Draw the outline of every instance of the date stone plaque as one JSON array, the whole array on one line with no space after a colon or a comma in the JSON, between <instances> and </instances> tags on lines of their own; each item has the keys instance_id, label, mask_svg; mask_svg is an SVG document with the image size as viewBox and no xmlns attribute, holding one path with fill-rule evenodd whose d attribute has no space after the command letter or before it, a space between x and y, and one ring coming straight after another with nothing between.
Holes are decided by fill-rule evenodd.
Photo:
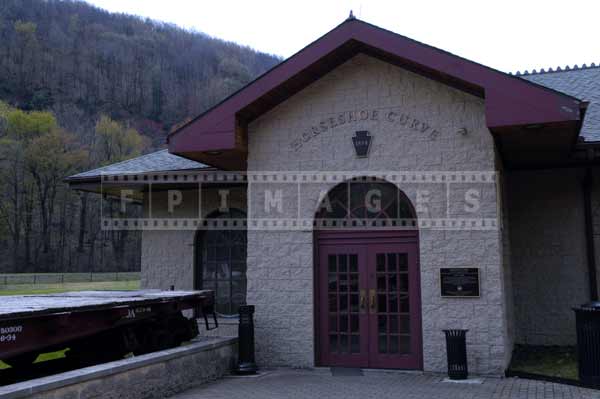
<instances>
[{"instance_id":1,"label":"date stone plaque","mask_svg":"<svg viewBox=\"0 0 600 399\"><path fill-rule=\"evenodd\" d=\"M479 268L441 268L440 273L441 297L480 297L480 287Z\"/></svg>"}]
</instances>

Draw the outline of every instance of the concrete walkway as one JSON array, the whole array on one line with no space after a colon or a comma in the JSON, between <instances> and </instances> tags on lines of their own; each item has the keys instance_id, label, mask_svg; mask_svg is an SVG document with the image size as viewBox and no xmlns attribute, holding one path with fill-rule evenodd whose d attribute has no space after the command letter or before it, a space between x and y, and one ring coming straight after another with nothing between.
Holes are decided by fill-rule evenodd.
<instances>
[{"instance_id":1,"label":"concrete walkway","mask_svg":"<svg viewBox=\"0 0 600 399\"><path fill-rule=\"evenodd\" d=\"M228 377L172 397L172 399L282 399L286 398L305 399L341 398L346 399L384 399L388 398L401 399L514 399L600 398L600 391L585 389L564 385L512 378L507 379L493 378L485 378L469 383L460 383L444 382L444 376L377 371L364 371L363 375L333 375L329 369L305 370L280 369L268 372L258 377Z\"/></svg>"}]
</instances>

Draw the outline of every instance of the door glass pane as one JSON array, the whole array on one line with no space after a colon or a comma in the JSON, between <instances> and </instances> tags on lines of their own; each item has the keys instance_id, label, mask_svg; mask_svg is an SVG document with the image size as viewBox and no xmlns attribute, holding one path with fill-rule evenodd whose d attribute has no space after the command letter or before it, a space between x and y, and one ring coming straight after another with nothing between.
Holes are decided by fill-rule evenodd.
<instances>
[{"instance_id":1,"label":"door glass pane","mask_svg":"<svg viewBox=\"0 0 600 399\"><path fill-rule=\"evenodd\" d=\"M379 313L385 313L387 308L386 305L386 295L378 295L377 298L377 309Z\"/></svg>"},{"instance_id":2,"label":"door glass pane","mask_svg":"<svg viewBox=\"0 0 600 399\"><path fill-rule=\"evenodd\" d=\"M389 351L391 354L395 354L398 353L399 349L399 337L395 335L391 335L389 338Z\"/></svg>"},{"instance_id":3,"label":"door glass pane","mask_svg":"<svg viewBox=\"0 0 600 399\"><path fill-rule=\"evenodd\" d=\"M360 336L358 335L352 335L351 338L351 353L360 353Z\"/></svg>"},{"instance_id":4,"label":"door glass pane","mask_svg":"<svg viewBox=\"0 0 600 399\"><path fill-rule=\"evenodd\" d=\"M351 331L352 333L356 333L359 332L359 319L358 315L352 315L351 318Z\"/></svg>"},{"instance_id":5,"label":"door glass pane","mask_svg":"<svg viewBox=\"0 0 600 399\"><path fill-rule=\"evenodd\" d=\"M380 292L385 292L386 290L386 286L385 275L381 275L377 277L377 290Z\"/></svg>"},{"instance_id":6,"label":"door glass pane","mask_svg":"<svg viewBox=\"0 0 600 399\"><path fill-rule=\"evenodd\" d=\"M397 313L398 311L398 304L397 295L395 292L393 293L390 292L388 295L388 312L393 313Z\"/></svg>"},{"instance_id":7,"label":"door glass pane","mask_svg":"<svg viewBox=\"0 0 600 399\"><path fill-rule=\"evenodd\" d=\"M377 254L376 257L376 262L377 272L384 272L385 270L385 255L383 254Z\"/></svg>"},{"instance_id":8,"label":"door glass pane","mask_svg":"<svg viewBox=\"0 0 600 399\"><path fill-rule=\"evenodd\" d=\"M358 257L356 254L352 254L349 256L350 264L350 272L356 273L357 271L358 273Z\"/></svg>"},{"instance_id":9,"label":"door glass pane","mask_svg":"<svg viewBox=\"0 0 600 399\"><path fill-rule=\"evenodd\" d=\"M344 273L345 274L339 274L339 283L340 287L339 288L340 292L347 292L348 290L348 275Z\"/></svg>"},{"instance_id":10,"label":"door glass pane","mask_svg":"<svg viewBox=\"0 0 600 399\"><path fill-rule=\"evenodd\" d=\"M378 316L378 331L380 334L384 334L387 333L387 316Z\"/></svg>"},{"instance_id":11,"label":"door glass pane","mask_svg":"<svg viewBox=\"0 0 600 399\"><path fill-rule=\"evenodd\" d=\"M389 253L387 254L388 260L388 271L391 272L395 272L396 270L396 254L394 253Z\"/></svg>"},{"instance_id":12,"label":"door glass pane","mask_svg":"<svg viewBox=\"0 0 600 399\"><path fill-rule=\"evenodd\" d=\"M246 246L244 245L236 245L232 247L231 254L232 260L245 262L246 260Z\"/></svg>"},{"instance_id":13,"label":"door glass pane","mask_svg":"<svg viewBox=\"0 0 600 399\"><path fill-rule=\"evenodd\" d=\"M410 333L410 316L406 315L404 316L400 316L400 332L403 333Z\"/></svg>"},{"instance_id":14,"label":"door glass pane","mask_svg":"<svg viewBox=\"0 0 600 399\"><path fill-rule=\"evenodd\" d=\"M344 295L340 295L340 304L339 311L342 313L346 313L348 310L348 297L345 293Z\"/></svg>"},{"instance_id":15,"label":"door glass pane","mask_svg":"<svg viewBox=\"0 0 600 399\"><path fill-rule=\"evenodd\" d=\"M232 280L232 288L231 297L233 309L231 310L235 313L238 313L239 306L245 304L246 296L246 279L242 280Z\"/></svg>"},{"instance_id":16,"label":"door glass pane","mask_svg":"<svg viewBox=\"0 0 600 399\"><path fill-rule=\"evenodd\" d=\"M358 292L359 290L359 275L357 274L351 274L350 277L350 291L353 292Z\"/></svg>"},{"instance_id":17,"label":"door glass pane","mask_svg":"<svg viewBox=\"0 0 600 399\"><path fill-rule=\"evenodd\" d=\"M408 280L408 275L407 273L403 273L399 276L400 278L399 279L400 281L399 290L403 292L407 292L408 290L409 283Z\"/></svg>"},{"instance_id":18,"label":"door glass pane","mask_svg":"<svg viewBox=\"0 0 600 399\"><path fill-rule=\"evenodd\" d=\"M332 292L336 292L337 290L337 274L333 273L330 273L328 276L328 289L330 293Z\"/></svg>"},{"instance_id":19,"label":"door glass pane","mask_svg":"<svg viewBox=\"0 0 600 399\"><path fill-rule=\"evenodd\" d=\"M389 317L389 332L392 333L398 333L398 316L393 315Z\"/></svg>"},{"instance_id":20,"label":"door glass pane","mask_svg":"<svg viewBox=\"0 0 600 399\"><path fill-rule=\"evenodd\" d=\"M406 335L401 335L400 337L399 348L399 352L402 354L407 354L411 352L410 347L410 336Z\"/></svg>"},{"instance_id":21,"label":"door glass pane","mask_svg":"<svg viewBox=\"0 0 600 399\"><path fill-rule=\"evenodd\" d=\"M404 295L400 295L400 312L405 313L409 312L410 308L409 303L409 296L406 294L402 294Z\"/></svg>"},{"instance_id":22,"label":"door glass pane","mask_svg":"<svg viewBox=\"0 0 600 399\"><path fill-rule=\"evenodd\" d=\"M203 274L202 278L206 281L207 280L211 280L215 279L216 271L216 266L215 262L211 261L206 261L204 267ZM209 289L207 285L203 288Z\"/></svg>"},{"instance_id":23,"label":"door glass pane","mask_svg":"<svg viewBox=\"0 0 600 399\"><path fill-rule=\"evenodd\" d=\"M348 353L348 335L340 335L339 348L341 353Z\"/></svg>"},{"instance_id":24,"label":"door glass pane","mask_svg":"<svg viewBox=\"0 0 600 399\"><path fill-rule=\"evenodd\" d=\"M244 262L232 262L231 266L232 268L232 279L245 279L246 277L246 263Z\"/></svg>"},{"instance_id":25,"label":"door glass pane","mask_svg":"<svg viewBox=\"0 0 600 399\"><path fill-rule=\"evenodd\" d=\"M391 273L389 274L388 275L388 290L391 292L396 292L398 288L397 283L397 274L395 273Z\"/></svg>"},{"instance_id":26,"label":"door glass pane","mask_svg":"<svg viewBox=\"0 0 600 399\"><path fill-rule=\"evenodd\" d=\"M381 353L387 353L387 335L379 335L378 340L378 352Z\"/></svg>"},{"instance_id":27,"label":"door glass pane","mask_svg":"<svg viewBox=\"0 0 600 399\"><path fill-rule=\"evenodd\" d=\"M219 262L217 265L217 269L216 271L218 280L219 279L224 280L228 280L231 274L230 267L229 263L225 262Z\"/></svg>"},{"instance_id":28,"label":"door glass pane","mask_svg":"<svg viewBox=\"0 0 600 399\"><path fill-rule=\"evenodd\" d=\"M408 259L407 254L399 254L398 261L399 267L399 271L404 272L408 271Z\"/></svg>"},{"instance_id":29,"label":"door glass pane","mask_svg":"<svg viewBox=\"0 0 600 399\"><path fill-rule=\"evenodd\" d=\"M351 300L351 304L350 309L351 312L358 312L359 310L358 306L359 304L359 295L355 294L357 295L352 295L350 296Z\"/></svg>"},{"instance_id":30,"label":"door glass pane","mask_svg":"<svg viewBox=\"0 0 600 399\"><path fill-rule=\"evenodd\" d=\"M228 246L217 246L216 249L216 259L219 260L228 260L230 255Z\"/></svg>"},{"instance_id":31,"label":"door glass pane","mask_svg":"<svg viewBox=\"0 0 600 399\"><path fill-rule=\"evenodd\" d=\"M329 295L329 311L332 312L337 312L337 295L333 294L331 295Z\"/></svg>"},{"instance_id":32,"label":"door glass pane","mask_svg":"<svg viewBox=\"0 0 600 399\"><path fill-rule=\"evenodd\" d=\"M332 353L336 353L337 351L338 336L334 334L335 335L329 335L329 351Z\"/></svg>"},{"instance_id":33,"label":"door glass pane","mask_svg":"<svg viewBox=\"0 0 600 399\"><path fill-rule=\"evenodd\" d=\"M230 306L231 300L230 284L227 280L226 282L217 282L217 288L216 297L217 311L220 313L231 314Z\"/></svg>"},{"instance_id":34,"label":"door glass pane","mask_svg":"<svg viewBox=\"0 0 600 399\"><path fill-rule=\"evenodd\" d=\"M348 330L348 316L344 315L341 315L339 319L340 326L340 331L343 332L347 332Z\"/></svg>"},{"instance_id":35,"label":"door glass pane","mask_svg":"<svg viewBox=\"0 0 600 399\"><path fill-rule=\"evenodd\" d=\"M340 273L345 273L348 271L347 268L347 257L345 254L341 254L338 259L339 263L338 265L339 269L338 269Z\"/></svg>"},{"instance_id":36,"label":"door glass pane","mask_svg":"<svg viewBox=\"0 0 600 399\"><path fill-rule=\"evenodd\" d=\"M328 270L330 273L334 273L337 271L336 264L336 256L334 255L329 255L328 258Z\"/></svg>"},{"instance_id":37,"label":"door glass pane","mask_svg":"<svg viewBox=\"0 0 600 399\"><path fill-rule=\"evenodd\" d=\"M336 332L338 331L337 326L337 318L334 314L333 316L329 316L329 331L332 332Z\"/></svg>"},{"instance_id":38,"label":"door glass pane","mask_svg":"<svg viewBox=\"0 0 600 399\"><path fill-rule=\"evenodd\" d=\"M203 283L203 287L206 289L212 290L216 291L216 281L214 280L210 280L204 280Z\"/></svg>"}]
</instances>

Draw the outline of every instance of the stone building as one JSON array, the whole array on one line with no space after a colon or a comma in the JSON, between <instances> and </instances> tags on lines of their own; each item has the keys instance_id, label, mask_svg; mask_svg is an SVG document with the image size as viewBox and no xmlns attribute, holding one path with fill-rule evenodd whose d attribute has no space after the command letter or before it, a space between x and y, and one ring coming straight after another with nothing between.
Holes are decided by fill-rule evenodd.
<instances>
[{"instance_id":1,"label":"stone building","mask_svg":"<svg viewBox=\"0 0 600 399\"><path fill-rule=\"evenodd\" d=\"M501 374L510 362L514 345L574 345L575 339L572 306L597 298L596 264L598 192L595 166L600 138L600 68L595 66L509 75L352 18L168 136L168 149L70 177L69 182L76 189L98 192L120 201L143 204L144 219L105 218L103 228L142 229L142 284L144 288L214 289L222 322L218 334L236 334L236 312L240 304L255 304L257 361L263 366L342 366L442 371L446 368L444 329L466 329L470 371L483 374Z\"/></svg>"}]
</instances>

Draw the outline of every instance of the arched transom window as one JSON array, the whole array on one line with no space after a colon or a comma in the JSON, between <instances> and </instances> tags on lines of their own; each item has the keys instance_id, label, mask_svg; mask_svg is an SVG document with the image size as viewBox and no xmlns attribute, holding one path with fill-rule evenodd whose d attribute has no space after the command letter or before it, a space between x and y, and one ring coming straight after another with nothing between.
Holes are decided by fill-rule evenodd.
<instances>
[{"instance_id":1,"label":"arched transom window","mask_svg":"<svg viewBox=\"0 0 600 399\"><path fill-rule=\"evenodd\" d=\"M340 183L327 193L321 201L315 217L315 224L319 227L342 227L340 223L353 226L392 226L407 227L414 226L416 217L410 202L404 193L391 183L370 178L357 178L350 181ZM373 220L372 224L369 220Z\"/></svg>"}]
</instances>

